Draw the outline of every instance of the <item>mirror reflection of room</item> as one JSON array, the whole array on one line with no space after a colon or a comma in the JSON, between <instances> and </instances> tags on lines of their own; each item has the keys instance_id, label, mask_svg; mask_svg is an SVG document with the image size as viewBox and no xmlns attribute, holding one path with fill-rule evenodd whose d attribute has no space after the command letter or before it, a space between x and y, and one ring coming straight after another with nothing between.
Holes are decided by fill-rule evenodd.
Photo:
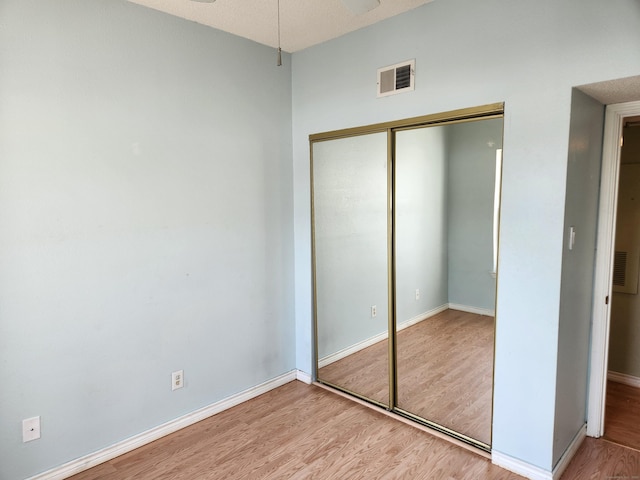
<instances>
[{"instance_id":1,"label":"mirror reflection of room","mask_svg":"<svg viewBox=\"0 0 640 480\"><path fill-rule=\"evenodd\" d=\"M502 154L502 115L491 117L357 135L312 142L314 264L316 313L317 380L487 449L491 443L495 309ZM394 152L388 156L388 138L393 138Z\"/></svg>"},{"instance_id":2,"label":"mirror reflection of room","mask_svg":"<svg viewBox=\"0 0 640 480\"><path fill-rule=\"evenodd\" d=\"M492 386L498 226L502 140L502 118L400 131L396 135L396 211L395 251L397 323L397 407L401 409L489 445L491 441Z\"/></svg>"},{"instance_id":3,"label":"mirror reflection of room","mask_svg":"<svg viewBox=\"0 0 640 480\"><path fill-rule=\"evenodd\" d=\"M323 381L384 405L389 404L388 346L387 189L387 136L385 132L315 143L313 149L313 170L316 300L318 367L318 375ZM365 356L355 354L365 350L371 354Z\"/></svg>"}]
</instances>

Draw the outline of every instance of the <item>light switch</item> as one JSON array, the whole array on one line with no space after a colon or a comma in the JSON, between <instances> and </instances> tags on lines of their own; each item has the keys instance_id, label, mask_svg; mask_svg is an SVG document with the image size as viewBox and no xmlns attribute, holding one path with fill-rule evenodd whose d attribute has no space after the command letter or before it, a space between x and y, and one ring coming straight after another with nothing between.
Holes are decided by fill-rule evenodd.
<instances>
[{"instance_id":1,"label":"light switch","mask_svg":"<svg viewBox=\"0 0 640 480\"><path fill-rule=\"evenodd\" d=\"M569 250L572 250L575 244L575 238L576 234L575 227L573 226L570 227L569 238L569 244L568 246Z\"/></svg>"}]
</instances>

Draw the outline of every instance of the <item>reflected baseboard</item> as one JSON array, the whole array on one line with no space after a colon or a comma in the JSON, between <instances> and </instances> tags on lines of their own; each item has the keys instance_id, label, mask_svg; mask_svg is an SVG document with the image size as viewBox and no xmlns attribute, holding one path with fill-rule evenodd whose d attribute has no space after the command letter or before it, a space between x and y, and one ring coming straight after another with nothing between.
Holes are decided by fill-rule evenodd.
<instances>
[{"instance_id":1,"label":"reflected baseboard","mask_svg":"<svg viewBox=\"0 0 640 480\"><path fill-rule=\"evenodd\" d=\"M450 303L449 302L448 308L453 310L457 310L470 313L487 316L495 316L495 311L487 309L472 306Z\"/></svg>"},{"instance_id":2,"label":"reflected baseboard","mask_svg":"<svg viewBox=\"0 0 640 480\"><path fill-rule=\"evenodd\" d=\"M388 332L386 331L381 333L326 356L318 360L318 368L322 368L355 353L373 345L388 338ZM397 325L397 332L409 327L410 327L427 319L450 308L449 304L444 304L431 310L420 314Z\"/></svg>"},{"instance_id":3,"label":"reflected baseboard","mask_svg":"<svg viewBox=\"0 0 640 480\"><path fill-rule=\"evenodd\" d=\"M398 324L396 330L400 331L423 321L444 311L450 308L448 304L444 304L440 306Z\"/></svg>"},{"instance_id":4,"label":"reflected baseboard","mask_svg":"<svg viewBox=\"0 0 640 480\"><path fill-rule=\"evenodd\" d=\"M319 369L338 361L360 351L377 343L386 340L388 336L388 332L384 332L369 338L322 358L318 360L318 367Z\"/></svg>"},{"instance_id":5,"label":"reflected baseboard","mask_svg":"<svg viewBox=\"0 0 640 480\"><path fill-rule=\"evenodd\" d=\"M494 316L495 312L491 310L472 306L450 303L442 305L397 324L397 332L419 323L448 309L488 316ZM388 332L386 331L349 346L332 354L326 356L318 360L318 368L322 368L371 346L388 338Z\"/></svg>"}]
</instances>

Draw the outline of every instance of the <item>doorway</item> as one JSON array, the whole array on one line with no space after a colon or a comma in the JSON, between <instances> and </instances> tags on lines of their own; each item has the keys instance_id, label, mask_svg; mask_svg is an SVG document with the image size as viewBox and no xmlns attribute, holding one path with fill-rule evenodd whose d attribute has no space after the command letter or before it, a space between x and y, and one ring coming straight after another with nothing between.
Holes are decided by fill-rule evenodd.
<instances>
[{"instance_id":1,"label":"doorway","mask_svg":"<svg viewBox=\"0 0 640 480\"><path fill-rule=\"evenodd\" d=\"M634 204L634 188L628 184L635 168L640 168L640 157L634 162L628 159L622 160L622 142L625 126L630 127L640 118L640 102L609 105L606 110L601 183L593 311L593 322L587 434L594 437L604 436L619 443L637 442L621 427L631 421L636 425L638 420L629 419L630 409L620 407L626 404L634 404L636 412L640 403L640 395L634 396L640 389L622 383L632 384L637 380L640 387L640 371L635 371L633 359L624 359L619 349L624 340L623 325L619 324L612 328L613 312L617 311L628 319L638 296L630 282L634 276L637 283L637 254L633 243L640 243L640 237L629 240L624 232L629 221L624 204L618 209L618 199ZM625 372L609 372L611 366ZM624 167L635 162L639 163L638 167ZM635 448L640 447L639 437ZM627 332L627 338L634 338ZM635 323L640 323L636 315Z\"/></svg>"},{"instance_id":2,"label":"doorway","mask_svg":"<svg viewBox=\"0 0 640 480\"><path fill-rule=\"evenodd\" d=\"M612 285L610 329L607 389L605 408L605 422L604 439L640 450L640 433L636 427L640 422L640 341L640 297L638 289L638 270L640 262L640 117L628 117L624 119L618 183Z\"/></svg>"}]
</instances>

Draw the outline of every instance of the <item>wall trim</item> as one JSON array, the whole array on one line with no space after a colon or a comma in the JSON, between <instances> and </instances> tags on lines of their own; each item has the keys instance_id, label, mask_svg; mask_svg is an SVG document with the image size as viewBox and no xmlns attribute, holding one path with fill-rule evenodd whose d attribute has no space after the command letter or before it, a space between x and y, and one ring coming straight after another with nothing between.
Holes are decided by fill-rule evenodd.
<instances>
[{"instance_id":1,"label":"wall trim","mask_svg":"<svg viewBox=\"0 0 640 480\"><path fill-rule=\"evenodd\" d=\"M312 376L309 374L300 370L296 370L295 372L297 380L309 385L312 383Z\"/></svg>"},{"instance_id":2,"label":"wall trim","mask_svg":"<svg viewBox=\"0 0 640 480\"><path fill-rule=\"evenodd\" d=\"M397 331L400 331L423 321L444 311L449 308L449 304L443 304L428 311L413 317L406 321L402 322L397 325Z\"/></svg>"},{"instance_id":3,"label":"wall trim","mask_svg":"<svg viewBox=\"0 0 640 480\"><path fill-rule=\"evenodd\" d=\"M636 377L631 375L621 373L612 371L608 371L607 378L611 381L619 383L638 388L640 388L640 377Z\"/></svg>"},{"instance_id":4,"label":"wall trim","mask_svg":"<svg viewBox=\"0 0 640 480\"><path fill-rule=\"evenodd\" d=\"M572 459L586 437L587 428L586 424L580 428L567 448L557 463L553 470L552 476L553 480L559 480Z\"/></svg>"},{"instance_id":5,"label":"wall trim","mask_svg":"<svg viewBox=\"0 0 640 480\"><path fill-rule=\"evenodd\" d=\"M299 371L293 370L260 384L187 414L153 428L90 454L31 477L26 480L62 480L124 454L214 415L297 379Z\"/></svg>"},{"instance_id":6,"label":"wall trim","mask_svg":"<svg viewBox=\"0 0 640 480\"><path fill-rule=\"evenodd\" d=\"M586 437L586 423L578 431L561 457L552 471L546 470L521 460L494 450L492 452L492 463L513 472L532 480L559 480L573 457Z\"/></svg>"},{"instance_id":7,"label":"wall trim","mask_svg":"<svg viewBox=\"0 0 640 480\"><path fill-rule=\"evenodd\" d=\"M450 303L448 305L449 309L467 312L481 315L490 316L495 316L495 311L487 309L472 306Z\"/></svg>"},{"instance_id":8,"label":"wall trim","mask_svg":"<svg viewBox=\"0 0 640 480\"><path fill-rule=\"evenodd\" d=\"M388 332L386 331L349 346L332 354L326 356L318 360L318 368L322 368L366 348L386 339L388 336Z\"/></svg>"},{"instance_id":9,"label":"wall trim","mask_svg":"<svg viewBox=\"0 0 640 480\"><path fill-rule=\"evenodd\" d=\"M335 362L386 339L388 338L388 330L381 333L326 356L318 360L318 368L322 368L330 364ZM411 318L410 319L398 324L397 329L399 331L414 325L450 308L448 304L444 304Z\"/></svg>"},{"instance_id":10,"label":"wall trim","mask_svg":"<svg viewBox=\"0 0 640 480\"><path fill-rule=\"evenodd\" d=\"M492 449L492 463L500 467L525 477L532 480L553 480L553 473L531 464Z\"/></svg>"}]
</instances>

